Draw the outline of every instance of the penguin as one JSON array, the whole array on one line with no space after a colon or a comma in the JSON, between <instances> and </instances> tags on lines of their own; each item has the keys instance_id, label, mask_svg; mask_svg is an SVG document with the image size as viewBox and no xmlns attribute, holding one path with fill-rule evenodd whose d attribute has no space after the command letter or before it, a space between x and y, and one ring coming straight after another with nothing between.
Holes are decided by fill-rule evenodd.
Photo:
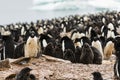
<instances>
[{"instance_id":1,"label":"penguin","mask_svg":"<svg viewBox=\"0 0 120 80\"><path fill-rule=\"evenodd\" d=\"M15 49L14 54L14 59L21 58L19 57L24 57L25 47L24 49L25 44L25 40L24 42L18 44Z\"/></svg>"},{"instance_id":2,"label":"penguin","mask_svg":"<svg viewBox=\"0 0 120 80\"><path fill-rule=\"evenodd\" d=\"M92 73L93 77L93 80L103 80L103 78L100 72L94 72Z\"/></svg>"},{"instance_id":3,"label":"penguin","mask_svg":"<svg viewBox=\"0 0 120 80\"><path fill-rule=\"evenodd\" d=\"M91 47L91 48L94 54L93 64L102 64L102 56L99 50L96 48L92 46Z\"/></svg>"},{"instance_id":4,"label":"penguin","mask_svg":"<svg viewBox=\"0 0 120 80\"><path fill-rule=\"evenodd\" d=\"M93 64L94 56L94 54L89 44L87 43L85 43L82 48L81 53L80 59L80 63L87 64Z\"/></svg>"},{"instance_id":5,"label":"penguin","mask_svg":"<svg viewBox=\"0 0 120 80\"><path fill-rule=\"evenodd\" d=\"M4 58L3 56L4 59L9 58L13 58L14 56L14 48L15 50L14 41L12 35L10 31L6 31L8 32L4 32L2 35L3 45L3 54ZM5 33L5 34L4 35L4 33Z\"/></svg>"},{"instance_id":6,"label":"penguin","mask_svg":"<svg viewBox=\"0 0 120 80\"><path fill-rule=\"evenodd\" d=\"M109 23L107 27L108 27L108 29L112 30L110 31L115 30L115 28L113 24L111 23Z\"/></svg>"},{"instance_id":7,"label":"penguin","mask_svg":"<svg viewBox=\"0 0 120 80\"><path fill-rule=\"evenodd\" d=\"M106 38L103 36L100 36L99 38L103 49L105 46Z\"/></svg>"},{"instance_id":8,"label":"penguin","mask_svg":"<svg viewBox=\"0 0 120 80\"><path fill-rule=\"evenodd\" d=\"M75 55L71 49L66 49L63 55L63 59L71 61L72 63L76 63L76 60Z\"/></svg>"},{"instance_id":9,"label":"penguin","mask_svg":"<svg viewBox=\"0 0 120 80\"><path fill-rule=\"evenodd\" d=\"M1 38L0 41L0 60L4 60L3 48L4 48L3 40Z\"/></svg>"},{"instance_id":10,"label":"penguin","mask_svg":"<svg viewBox=\"0 0 120 80\"><path fill-rule=\"evenodd\" d=\"M40 40L41 45L41 49L44 50L45 48L48 44L48 43L53 42L54 42L52 36L51 36L47 34L41 34L40 37L39 42Z\"/></svg>"},{"instance_id":11,"label":"penguin","mask_svg":"<svg viewBox=\"0 0 120 80\"><path fill-rule=\"evenodd\" d=\"M92 43L91 43L93 47L97 48L100 52L102 56L102 59L104 59L103 50L102 45L98 37L94 37Z\"/></svg>"},{"instance_id":12,"label":"penguin","mask_svg":"<svg viewBox=\"0 0 120 80\"><path fill-rule=\"evenodd\" d=\"M77 46L76 45L75 52L76 63L80 63L81 50L81 47Z\"/></svg>"},{"instance_id":13,"label":"penguin","mask_svg":"<svg viewBox=\"0 0 120 80\"><path fill-rule=\"evenodd\" d=\"M116 51L116 55L115 53L116 57L116 60L114 66L114 77L116 80L120 80L120 51Z\"/></svg>"},{"instance_id":14,"label":"penguin","mask_svg":"<svg viewBox=\"0 0 120 80\"><path fill-rule=\"evenodd\" d=\"M57 43L55 46L53 54L54 57L58 58L63 59L63 55L62 46L60 43Z\"/></svg>"},{"instance_id":15,"label":"penguin","mask_svg":"<svg viewBox=\"0 0 120 80\"><path fill-rule=\"evenodd\" d=\"M91 37L91 33L92 27L90 26L91 27L87 27L85 31L86 31L86 35L89 39Z\"/></svg>"},{"instance_id":16,"label":"penguin","mask_svg":"<svg viewBox=\"0 0 120 80\"><path fill-rule=\"evenodd\" d=\"M53 55L54 53L54 47L53 43L49 42L51 43L48 43L48 44L43 51L43 54L51 56L55 56Z\"/></svg>"},{"instance_id":17,"label":"penguin","mask_svg":"<svg viewBox=\"0 0 120 80\"><path fill-rule=\"evenodd\" d=\"M111 56L114 52L115 54L114 43L115 42L114 38L110 37L112 38L108 38L105 43L104 52L104 59L108 59L106 60L110 59Z\"/></svg>"},{"instance_id":18,"label":"penguin","mask_svg":"<svg viewBox=\"0 0 120 80\"><path fill-rule=\"evenodd\" d=\"M16 76L15 79L18 80L36 80L35 76L32 74L30 74L30 72L32 69L28 67L23 68Z\"/></svg>"},{"instance_id":19,"label":"penguin","mask_svg":"<svg viewBox=\"0 0 120 80\"><path fill-rule=\"evenodd\" d=\"M62 38L60 42L61 42L62 46L63 53L66 49L70 49L74 52L75 52L75 48L74 44L72 40L66 36Z\"/></svg>"},{"instance_id":20,"label":"penguin","mask_svg":"<svg viewBox=\"0 0 120 80\"><path fill-rule=\"evenodd\" d=\"M30 34L30 35L27 40L24 47L24 56L27 57L40 57L41 53L42 52L40 43L38 38L34 32L33 30Z\"/></svg>"},{"instance_id":21,"label":"penguin","mask_svg":"<svg viewBox=\"0 0 120 80\"><path fill-rule=\"evenodd\" d=\"M89 38L85 36L84 36L80 38L76 38L74 43L76 44L74 44L76 48L76 46L82 47L85 43L89 43L87 44L91 45L91 42Z\"/></svg>"},{"instance_id":22,"label":"penguin","mask_svg":"<svg viewBox=\"0 0 120 80\"><path fill-rule=\"evenodd\" d=\"M114 75L115 79L120 80L120 36L116 36L115 41L115 46L114 44L115 50L116 60L114 66Z\"/></svg>"}]
</instances>

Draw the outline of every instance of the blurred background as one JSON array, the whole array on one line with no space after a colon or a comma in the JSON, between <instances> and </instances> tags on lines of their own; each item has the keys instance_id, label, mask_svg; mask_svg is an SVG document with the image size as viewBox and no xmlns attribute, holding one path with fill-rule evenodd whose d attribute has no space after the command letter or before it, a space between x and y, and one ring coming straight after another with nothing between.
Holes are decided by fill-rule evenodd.
<instances>
[{"instance_id":1,"label":"blurred background","mask_svg":"<svg viewBox=\"0 0 120 80\"><path fill-rule=\"evenodd\" d=\"M3 25L12 23L21 22L28 22L35 21L41 19L49 19L57 17L61 17L70 15L79 14L81 15L84 14L94 13L104 11L111 10L109 11L115 10L119 11L120 9L120 0L0 0L0 24Z\"/></svg>"}]
</instances>

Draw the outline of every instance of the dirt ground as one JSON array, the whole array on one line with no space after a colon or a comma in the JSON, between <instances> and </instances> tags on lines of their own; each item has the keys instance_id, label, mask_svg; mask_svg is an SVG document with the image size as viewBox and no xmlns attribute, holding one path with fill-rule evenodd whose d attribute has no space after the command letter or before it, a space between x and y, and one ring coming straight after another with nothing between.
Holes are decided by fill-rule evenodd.
<instances>
[{"instance_id":1,"label":"dirt ground","mask_svg":"<svg viewBox=\"0 0 120 80\"><path fill-rule=\"evenodd\" d=\"M5 78L11 74L17 73L22 69L25 67L31 67L29 68L34 69L30 72L35 75L38 80L93 80L93 77L91 73L95 71L99 71L102 75L105 80L113 80L114 76L113 77L114 73L113 70L114 60L108 60L106 61L104 60L102 65L98 65L92 64L87 65L78 63L73 63L75 64L68 62L70 61L66 62L56 61L51 61L43 57L38 58L40 59L31 59L29 63L22 65L15 64L11 63L11 68L7 68L5 69L0 71L0 80L5 80Z\"/></svg>"}]
</instances>

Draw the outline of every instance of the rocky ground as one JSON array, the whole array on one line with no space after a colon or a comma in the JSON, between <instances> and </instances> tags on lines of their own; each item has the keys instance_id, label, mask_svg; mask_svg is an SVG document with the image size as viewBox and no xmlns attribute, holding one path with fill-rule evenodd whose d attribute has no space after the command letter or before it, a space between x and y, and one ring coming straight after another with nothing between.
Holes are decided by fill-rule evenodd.
<instances>
[{"instance_id":1,"label":"rocky ground","mask_svg":"<svg viewBox=\"0 0 120 80\"><path fill-rule=\"evenodd\" d=\"M88 65L81 64L75 63L77 64L70 63L69 61L53 60L44 58L46 57L42 57L38 59L31 59L27 64L21 65L20 65L13 63L15 61L11 61L10 66L11 66L10 68L0 69L1 70L0 73L0 80L5 80L6 77L12 74L17 73L22 69L27 66L33 69L31 72L33 74L37 77L38 80L93 80L93 77L91 73L95 71L99 71L102 75L105 80L114 80L114 75L113 77L114 73L113 70L114 60L111 60L103 61L103 64L101 65L90 64Z\"/></svg>"}]
</instances>

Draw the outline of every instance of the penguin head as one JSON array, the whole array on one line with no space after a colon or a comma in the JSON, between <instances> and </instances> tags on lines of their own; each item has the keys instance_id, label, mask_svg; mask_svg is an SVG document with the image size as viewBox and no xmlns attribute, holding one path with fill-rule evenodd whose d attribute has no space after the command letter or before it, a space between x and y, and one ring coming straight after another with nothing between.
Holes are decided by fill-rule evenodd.
<instances>
[{"instance_id":1,"label":"penguin head","mask_svg":"<svg viewBox=\"0 0 120 80\"><path fill-rule=\"evenodd\" d=\"M34 38L35 34L35 32L33 31L30 32L30 37L33 38Z\"/></svg>"},{"instance_id":2,"label":"penguin head","mask_svg":"<svg viewBox=\"0 0 120 80\"><path fill-rule=\"evenodd\" d=\"M103 79L100 72L93 72L92 74L94 78L93 80L103 80Z\"/></svg>"},{"instance_id":3,"label":"penguin head","mask_svg":"<svg viewBox=\"0 0 120 80\"><path fill-rule=\"evenodd\" d=\"M89 48L91 46L87 43L86 43L82 46L85 48Z\"/></svg>"},{"instance_id":4,"label":"penguin head","mask_svg":"<svg viewBox=\"0 0 120 80\"><path fill-rule=\"evenodd\" d=\"M32 69L28 67L23 68L20 72L21 73L25 73L23 74L28 73L32 70Z\"/></svg>"}]
</instances>

